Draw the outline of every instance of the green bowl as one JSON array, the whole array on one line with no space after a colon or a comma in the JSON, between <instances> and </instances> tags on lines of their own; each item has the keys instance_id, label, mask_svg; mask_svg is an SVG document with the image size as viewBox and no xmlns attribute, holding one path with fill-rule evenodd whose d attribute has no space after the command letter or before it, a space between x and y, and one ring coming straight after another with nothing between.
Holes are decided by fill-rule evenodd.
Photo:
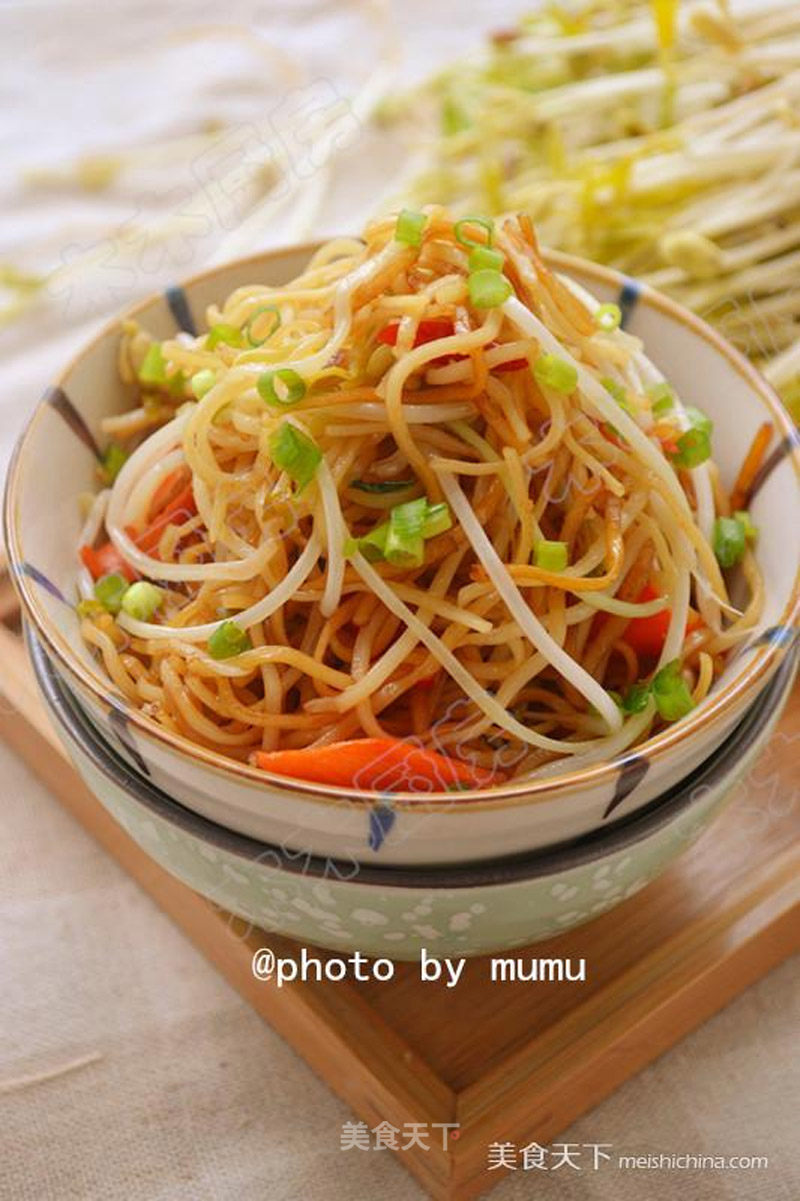
<instances>
[{"instance_id":1,"label":"green bowl","mask_svg":"<svg viewBox=\"0 0 800 1201\"><path fill-rule=\"evenodd\" d=\"M639 891L664 871L681 852L693 843L719 812L768 741L786 701L795 672L796 655L791 653L742 722L700 769L650 805L614 827L544 851L462 867L410 869L358 864L356 860L326 859L259 842L215 824L179 804L132 770L101 738L53 668L40 644L28 629L28 644L38 683L57 730L82 778L104 806L148 855L197 892L264 929L341 952L408 960L418 958L423 947L432 955L471 956L503 950L551 937L593 919Z\"/></svg>"}]
</instances>

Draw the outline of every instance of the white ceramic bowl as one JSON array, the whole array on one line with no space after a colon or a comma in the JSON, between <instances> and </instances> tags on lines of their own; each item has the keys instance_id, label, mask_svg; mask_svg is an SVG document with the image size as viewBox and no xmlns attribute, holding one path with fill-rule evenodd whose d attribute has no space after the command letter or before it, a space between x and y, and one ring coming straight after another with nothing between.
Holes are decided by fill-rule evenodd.
<instances>
[{"instance_id":1,"label":"white ceramic bowl","mask_svg":"<svg viewBox=\"0 0 800 1201\"><path fill-rule=\"evenodd\" d=\"M700 405L715 421L715 455L725 479L731 481L759 425L767 418L776 426L775 447L762 471L751 508L760 536L757 551L767 587L760 628L729 664L711 695L688 717L627 754L599 766L532 782L518 781L484 792L426 795L361 793L272 776L191 744L129 708L82 641L72 605L79 529L78 493L95 487L95 450L102 416L128 408L132 399L116 376L119 320L105 328L65 370L44 397L18 447L9 476L5 512L7 546L24 609L53 662L108 741L155 785L198 813L239 832L306 853L380 863L413 865L475 861L553 845L628 815L673 786L709 756L766 685L793 639L798 619L800 547L800 455L796 433L773 393L753 368L705 324L665 298L606 269L554 254L551 261L605 301L618 298L631 331L643 338L647 350L687 403ZM206 306L247 282L280 283L300 272L313 248L304 246L222 266L142 303L130 312L159 338L201 322Z\"/></svg>"},{"instance_id":2,"label":"white ceramic bowl","mask_svg":"<svg viewBox=\"0 0 800 1201\"><path fill-rule=\"evenodd\" d=\"M143 849L164 868L219 905L262 928L332 949L397 959L417 959L423 946L434 956L485 954L540 940L582 924L633 895L660 874L701 833L731 797L733 789L768 741L788 696L794 676L794 661L787 661L741 723L699 770L661 799L613 827L586 836L576 843L485 865L415 870L382 867L302 855L244 837L214 824L172 801L113 753L81 711L38 644L31 638L32 659L48 710L81 776L107 809Z\"/></svg>"}]
</instances>

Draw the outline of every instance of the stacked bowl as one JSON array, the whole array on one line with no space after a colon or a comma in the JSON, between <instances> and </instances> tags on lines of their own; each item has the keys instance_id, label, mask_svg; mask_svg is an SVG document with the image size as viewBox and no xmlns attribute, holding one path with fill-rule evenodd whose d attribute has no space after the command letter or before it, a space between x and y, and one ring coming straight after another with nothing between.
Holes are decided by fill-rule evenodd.
<instances>
[{"instance_id":1,"label":"stacked bowl","mask_svg":"<svg viewBox=\"0 0 800 1201\"><path fill-rule=\"evenodd\" d=\"M762 616L749 641L732 656L710 695L687 717L624 755L598 765L470 792L426 794L357 792L274 776L223 757L157 725L123 699L81 638L75 608L75 550L80 532L79 495L94 488L101 420L131 404L116 368L122 321L107 326L48 389L17 449L8 480L5 510L6 544L28 627L29 648L45 702L78 770L104 805L149 855L200 893L259 925L320 946L408 960L421 953L470 955L517 946L564 931L607 910L651 881L708 825L769 738L792 686L800 596L800 454L797 435L773 394L754 369L706 325L658 294L591 264L553 255L552 263L604 301L617 301L650 355L687 403L701 406L715 422L715 456L725 479L732 477L760 426L768 420L779 434L752 490L751 516L760 533L756 551L766 584ZM301 247L233 263L149 299L129 313L161 339L193 326L208 306L249 282L279 284L299 273L313 248Z\"/></svg>"}]
</instances>

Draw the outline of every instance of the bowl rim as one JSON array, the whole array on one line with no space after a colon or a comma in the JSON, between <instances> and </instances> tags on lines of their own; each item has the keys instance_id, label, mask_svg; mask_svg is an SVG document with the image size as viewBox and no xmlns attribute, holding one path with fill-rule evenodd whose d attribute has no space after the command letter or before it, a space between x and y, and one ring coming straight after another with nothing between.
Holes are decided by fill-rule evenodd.
<instances>
[{"instance_id":1,"label":"bowl rim","mask_svg":"<svg viewBox=\"0 0 800 1201\"><path fill-rule=\"evenodd\" d=\"M567 842L485 862L421 867L369 864L321 856L268 843L226 828L183 805L132 769L102 738L56 671L35 631L26 624L25 636L36 679L49 713L103 776L148 810L191 836L250 862L265 862L277 869L326 881L398 888L470 888L508 885L572 870L645 841L730 779L732 786L738 777L738 766L788 697L800 656L794 647L752 706L719 747L692 774L614 826L597 829Z\"/></svg>"},{"instance_id":2,"label":"bowl rim","mask_svg":"<svg viewBox=\"0 0 800 1201\"><path fill-rule=\"evenodd\" d=\"M233 777L248 786L269 787L288 796L334 806L372 807L385 796L380 792L321 785L264 771L197 744L157 724L86 669L57 630L51 629L27 574L21 568L24 559L17 519L20 464L27 442L46 407L40 399L16 443L8 468L3 509L3 527L12 579L29 618L51 654L103 709L116 711L145 736L165 745L170 752L228 781ZM532 780L513 780L489 789L466 790L458 794L458 807L472 812L548 802L614 781L630 762L654 763L698 734L722 721L740 699L752 694L770 678L786 646L777 641L753 647L742 669L723 689L707 698L703 707L622 754L592 766ZM576 272L621 292L633 286L637 299L691 331L726 360L768 410L792 464L800 490L800 436L772 387L747 359L706 322L659 291L616 270L563 252L546 250L545 260L562 273ZM186 277L177 287L184 291L226 272L300 255L311 256L326 239L318 239L236 258ZM56 376L51 387L61 387L78 364L90 356L102 340L118 332L122 324L164 298L166 288L149 294L103 324ZM439 813L454 806L452 794L392 792L392 809ZM800 625L800 563L792 590L777 626L797 629Z\"/></svg>"}]
</instances>

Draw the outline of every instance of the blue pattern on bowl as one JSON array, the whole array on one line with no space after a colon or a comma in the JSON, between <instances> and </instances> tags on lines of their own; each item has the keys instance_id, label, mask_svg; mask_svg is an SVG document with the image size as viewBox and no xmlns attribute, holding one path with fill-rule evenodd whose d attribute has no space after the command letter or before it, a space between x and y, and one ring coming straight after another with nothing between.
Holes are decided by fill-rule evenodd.
<instances>
[{"instance_id":1,"label":"blue pattern on bowl","mask_svg":"<svg viewBox=\"0 0 800 1201\"><path fill-rule=\"evenodd\" d=\"M391 806L391 800L387 798L370 810L369 817L369 824L368 847L374 851L379 851L395 823L397 815Z\"/></svg>"},{"instance_id":2,"label":"blue pattern on bowl","mask_svg":"<svg viewBox=\"0 0 800 1201\"><path fill-rule=\"evenodd\" d=\"M164 293L166 301L179 329L193 336L197 335L197 328L185 290L181 286L176 284L167 288Z\"/></svg>"},{"instance_id":3,"label":"blue pattern on bowl","mask_svg":"<svg viewBox=\"0 0 800 1201\"><path fill-rule=\"evenodd\" d=\"M607 819L623 802L631 796L647 774L650 764L646 755L635 754L626 759L620 766L618 778L613 797L603 814L603 820Z\"/></svg>"},{"instance_id":4,"label":"blue pattern on bowl","mask_svg":"<svg viewBox=\"0 0 800 1201\"><path fill-rule=\"evenodd\" d=\"M618 303L621 313L621 328L625 329L629 324L642 293L642 285L633 278L627 277L624 282L618 297Z\"/></svg>"},{"instance_id":5,"label":"blue pattern on bowl","mask_svg":"<svg viewBox=\"0 0 800 1201\"><path fill-rule=\"evenodd\" d=\"M36 583L52 596L58 600L65 604L69 604L60 589L45 574L32 564L27 562L23 562L20 567L21 572Z\"/></svg>"},{"instance_id":6,"label":"blue pattern on bowl","mask_svg":"<svg viewBox=\"0 0 800 1201\"><path fill-rule=\"evenodd\" d=\"M97 442L82 415L61 386L55 385L48 388L43 397L44 401L59 414L67 425L87 447L98 460L101 456Z\"/></svg>"}]
</instances>

